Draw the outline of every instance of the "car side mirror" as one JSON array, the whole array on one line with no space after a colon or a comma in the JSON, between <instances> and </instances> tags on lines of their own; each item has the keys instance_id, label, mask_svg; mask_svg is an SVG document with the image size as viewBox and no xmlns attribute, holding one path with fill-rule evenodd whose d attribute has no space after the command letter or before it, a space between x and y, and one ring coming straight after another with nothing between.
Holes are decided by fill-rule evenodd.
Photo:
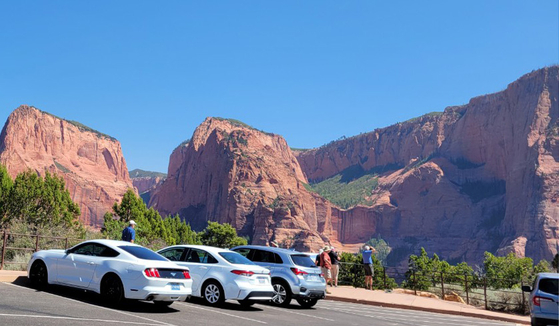
<instances>
[{"instance_id":1,"label":"car side mirror","mask_svg":"<svg viewBox=\"0 0 559 326\"><path fill-rule=\"evenodd\" d=\"M532 288L530 286L524 285L526 286L522 286L522 291L525 292L532 292Z\"/></svg>"}]
</instances>

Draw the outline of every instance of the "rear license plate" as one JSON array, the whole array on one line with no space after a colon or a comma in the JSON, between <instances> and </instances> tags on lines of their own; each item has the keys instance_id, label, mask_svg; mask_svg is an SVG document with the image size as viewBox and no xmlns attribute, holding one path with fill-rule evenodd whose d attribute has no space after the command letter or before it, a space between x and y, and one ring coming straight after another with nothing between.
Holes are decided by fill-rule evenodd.
<instances>
[{"instance_id":1,"label":"rear license plate","mask_svg":"<svg viewBox=\"0 0 559 326\"><path fill-rule=\"evenodd\" d=\"M258 278L259 284L266 284L267 282L266 278Z\"/></svg>"},{"instance_id":2,"label":"rear license plate","mask_svg":"<svg viewBox=\"0 0 559 326\"><path fill-rule=\"evenodd\" d=\"M309 275L308 280L309 281L320 281L320 277L316 275Z\"/></svg>"},{"instance_id":3,"label":"rear license plate","mask_svg":"<svg viewBox=\"0 0 559 326\"><path fill-rule=\"evenodd\" d=\"M171 289L174 290L178 290L176 291L180 290L180 284L176 283L171 283Z\"/></svg>"}]
</instances>

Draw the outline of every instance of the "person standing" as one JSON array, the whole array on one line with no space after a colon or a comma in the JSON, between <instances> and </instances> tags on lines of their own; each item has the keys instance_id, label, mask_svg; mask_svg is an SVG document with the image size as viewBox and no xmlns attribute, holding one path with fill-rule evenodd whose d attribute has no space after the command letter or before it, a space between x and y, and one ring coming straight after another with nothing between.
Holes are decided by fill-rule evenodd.
<instances>
[{"instance_id":1,"label":"person standing","mask_svg":"<svg viewBox=\"0 0 559 326\"><path fill-rule=\"evenodd\" d=\"M136 223L134 220L130 220L129 222L129 226L123 229L122 234L122 241L126 241L129 242L134 243L135 239L135 231Z\"/></svg>"},{"instance_id":2,"label":"person standing","mask_svg":"<svg viewBox=\"0 0 559 326\"><path fill-rule=\"evenodd\" d=\"M327 284L332 281L331 280L332 276L331 275L331 269L332 265L329 254L330 250L330 246L324 246L323 251L320 255L320 266L325 279ZM330 292L326 289L326 290L327 295L332 293Z\"/></svg>"},{"instance_id":3,"label":"person standing","mask_svg":"<svg viewBox=\"0 0 559 326\"><path fill-rule=\"evenodd\" d=\"M372 254L377 252L375 248L366 245L363 252L362 253L363 261L363 265L365 273L365 283L366 289L374 290L373 289L373 281L374 271L372 258Z\"/></svg>"},{"instance_id":4,"label":"person standing","mask_svg":"<svg viewBox=\"0 0 559 326\"><path fill-rule=\"evenodd\" d=\"M336 252L334 247L331 247L329 254L330 259L332 264L331 268L331 272L332 276L330 286L333 286L337 287L338 285L338 281L339 267L340 257L338 253Z\"/></svg>"}]
</instances>

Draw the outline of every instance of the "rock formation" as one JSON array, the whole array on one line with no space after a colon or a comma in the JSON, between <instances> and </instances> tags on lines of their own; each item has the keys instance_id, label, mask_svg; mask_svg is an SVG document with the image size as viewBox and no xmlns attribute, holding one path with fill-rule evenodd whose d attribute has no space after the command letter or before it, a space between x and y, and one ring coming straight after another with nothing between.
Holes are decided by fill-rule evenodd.
<instances>
[{"instance_id":1,"label":"rock formation","mask_svg":"<svg viewBox=\"0 0 559 326\"><path fill-rule=\"evenodd\" d=\"M474 98L466 105L447 108L443 113L433 114L296 154L306 177L313 182L327 179L349 168L358 167L364 171L379 171L378 187L370 191L367 199L373 204L368 207L361 206L335 212L333 230L343 244L362 243L374 236L379 236L388 241L393 248L394 259L422 246L446 259L473 262L482 260L484 251L503 253L512 252L535 259L551 259L556 252L559 233L559 162L559 109L557 101L559 94L559 66L553 66L529 73L508 86L504 91Z\"/></svg>"},{"instance_id":2,"label":"rock formation","mask_svg":"<svg viewBox=\"0 0 559 326\"><path fill-rule=\"evenodd\" d=\"M103 216L107 211L111 211L113 203L120 200L128 188L133 188L119 142L112 138L95 131L78 123L61 119L32 107L23 105L18 108L9 116L0 136L0 163L6 166L13 179L18 173L31 169L42 175L47 171L62 176L74 202L78 203L81 211L80 220L86 225L99 229L103 223Z\"/></svg>"},{"instance_id":3,"label":"rock formation","mask_svg":"<svg viewBox=\"0 0 559 326\"><path fill-rule=\"evenodd\" d=\"M306 180L295 157L282 137L262 132L236 121L217 118L208 118L196 129L191 140L175 149L170 158L168 177L153 194L149 204L164 216L178 214L189 222L195 230L203 229L209 221L217 221L221 223L229 223L238 230L241 235L249 236L254 244L266 244L274 240L286 246L293 246L300 249L320 247L332 237L331 205L321 197L305 189Z\"/></svg>"}]
</instances>

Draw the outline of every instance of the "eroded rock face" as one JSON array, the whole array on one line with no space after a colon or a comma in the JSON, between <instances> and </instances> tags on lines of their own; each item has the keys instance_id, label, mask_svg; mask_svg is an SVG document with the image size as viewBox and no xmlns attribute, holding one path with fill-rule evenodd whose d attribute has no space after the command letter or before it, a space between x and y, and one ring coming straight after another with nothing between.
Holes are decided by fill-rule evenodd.
<instances>
[{"instance_id":1,"label":"eroded rock face","mask_svg":"<svg viewBox=\"0 0 559 326\"><path fill-rule=\"evenodd\" d=\"M117 140L89 129L85 126L72 123L41 111L35 108L23 105L19 107L9 116L0 136L0 163L6 166L13 179L18 173L31 169L42 175L47 171L62 176L74 202L79 204L81 212L80 220L86 225L98 228L102 226L104 213L112 210L112 206L116 201L120 201L127 189L133 187L122 152L120 144Z\"/></svg>"},{"instance_id":2,"label":"eroded rock face","mask_svg":"<svg viewBox=\"0 0 559 326\"><path fill-rule=\"evenodd\" d=\"M188 143L178 147L171 155L167 180L151 196L150 205L164 216L178 214L189 222L195 230L203 229L209 221L217 221L221 223L229 223L238 230L239 234L250 236L253 244L266 244L274 240L286 246L293 246L300 249L318 249L332 236L331 205L321 197L304 189L306 180L295 157L283 138L277 135L263 133L247 126L231 121L215 118L207 118L196 130Z\"/></svg>"},{"instance_id":3,"label":"eroded rock face","mask_svg":"<svg viewBox=\"0 0 559 326\"><path fill-rule=\"evenodd\" d=\"M357 165L368 171L380 170L379 185L370 195L372 207L359 206L348 210L335 212L333 231L345 245L361 243L375 236L381 236L394 247L409 251L422 246L446 259L473 262L482 260L484 251L504 253L511 252L535 259L551 259L557 251L556 245L559 237L559 174L558 121L559 67L553 66L527 74L501 92L472 99L467 105L448 108L443 114L427 116L338 142L316 149L297 153L302 170L310 180L324 180L350 167Z\"/></svg>"}]
</instances>

